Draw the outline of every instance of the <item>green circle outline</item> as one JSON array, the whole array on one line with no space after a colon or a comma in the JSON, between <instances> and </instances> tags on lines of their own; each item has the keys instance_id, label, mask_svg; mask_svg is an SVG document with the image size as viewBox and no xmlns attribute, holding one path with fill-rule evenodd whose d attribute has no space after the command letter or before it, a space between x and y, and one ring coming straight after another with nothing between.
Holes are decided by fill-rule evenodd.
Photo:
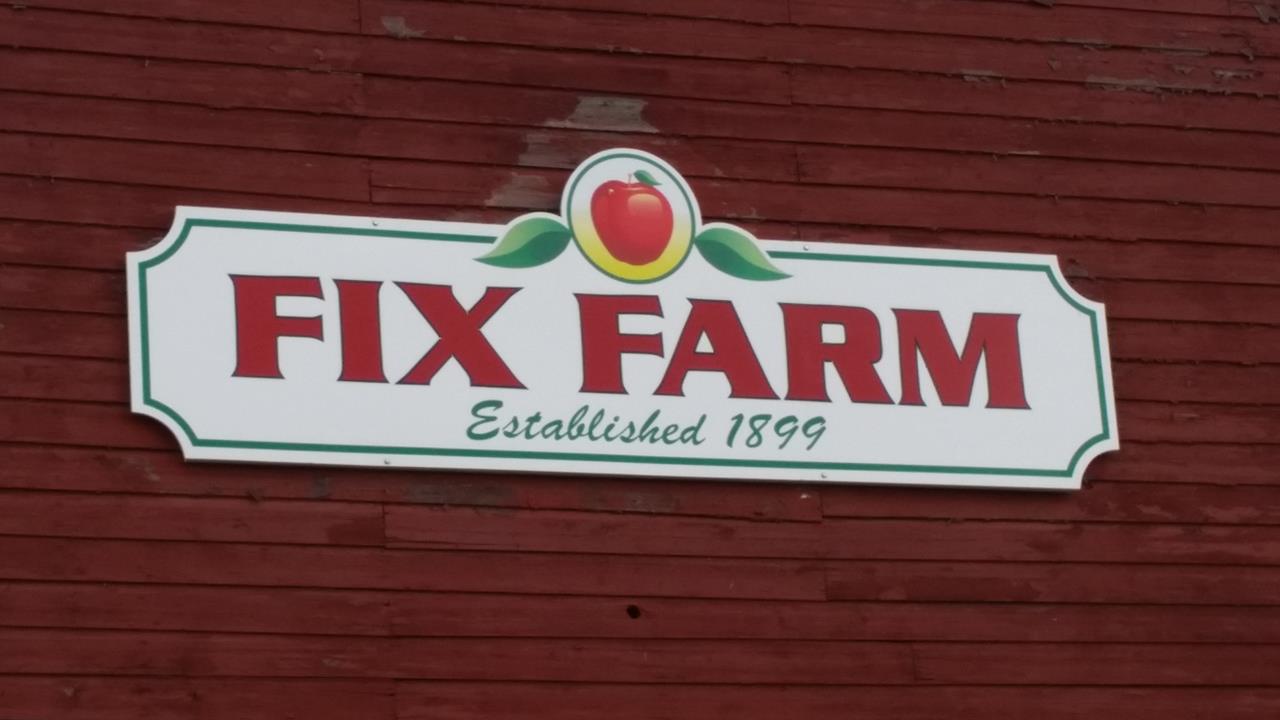
<instances>
[{"instance_id":1,"label":"green circle outline","mask_svg":"<svg viewBox=\"0 0 1280 720\"><path fill-rule=\"evenodd\" d=\"M634 285L642 285L660 281L670 276L683 266L693 249L693 241L701 224L700 214L695 210L686 181L677 172L669 171L648 157L627 152L605 154L589 164L580 166L575 170L573 181L566 191L564 199L564 220L573 237L575 246L590 265L602 274L615 280ZM657 170L675 183L689 211L691 230L685 253L671 269L662 275L646 280L634 280L616 276L597 265L586 252L573 229L572 214L572 203L577 186L590 169L603 162L619 158L637 160Z\"/></svg>"}]
</instances>

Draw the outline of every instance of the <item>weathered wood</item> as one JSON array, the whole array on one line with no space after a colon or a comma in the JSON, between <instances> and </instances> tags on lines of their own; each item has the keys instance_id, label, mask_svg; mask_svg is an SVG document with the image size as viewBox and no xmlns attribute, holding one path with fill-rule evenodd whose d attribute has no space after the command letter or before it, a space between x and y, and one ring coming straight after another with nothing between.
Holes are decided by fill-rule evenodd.
<instances>
[{"instance_id":1,"label":"weathered wood","mask_svg":"<svg viewBox=\"0 0 1280 720\"><path fill-rule=\"evenodd\" d=\"M982 603L868 603L836 602L814 603L658 599L638 598L627 604L615 598L398 594L389 601L394 635L510 637L729 638L890 641L1021 642L1140 642L1144 643L1207 642L1274 643L1280 635L1280 613L1274 608Z\"/></svg>"},{"instance_id":2,"label":"weathered wood","mask_svg":"<svg viewBox=\"0 0 1280 720\"><path fill-rule=\"evenodd\" d=\"M1089 76L1086 86L1066 83L1015 80L979 70L948 77L919 75L904 78L896 73L875 70L799 67L793 71L794 98L798 103L956 114L991 114L1029 119L1169 126L1171 118L1178 118L1175 127L1182 127L1264 133L1273 130L1262 121L1264 107L1275 99L1275 90L1269 87L1267 94L1228 95L1230 89L1189 83L1171 84L1145 74L1139 77ZM1223 96L1212 97L1196 91L1219 91Z\"/></svg>"},{"instance_id":3,"label":"weathered wood","mask_svg":"<svg viewBox=\"0 0 1280 720\"><path fill-rule=\"evenodd\" d=\"M821 523L756 523L727 520L657 517L601 516L586 513L514 511L396 506L386 507L387 539L394 545L441 549L702 556L801 558L1049 562L1208 563L1255 565L1280 565L1280 528L1259 526L1149 525L1098 523L1042 523L1022 521L958 522L883 519L828 519Z\"/></svg>"},{"instance_id":4,"label":"weathered wood","mask_svg":"<svg viewBox=\"0 0 1280 720\"><path fill-rule=\"evenodd\" d=\"M185 633L0 629L0 641L13 651L0 656L0 673L53 673L123 675L152 675L357 678L451 679L468 680L503 679L592 682L675 682L749 684L780 682L819 684L903 684L912 681L911 649L900 643L766 641L551 639L486 639L344 638L261 635L197 635Z\"/></svg>"},{"instance_id":5,"label":"weathered wood","mask_svg":"<svg viewBox=\"0 0 1280 720\"><path fill-rule=\"evenodd\" d=\"M856 29L777 24L766 29L740 22L647 14L642 23L627 13L583 11L586 2L573 9L471 3L467 4L398 0L365 0L362 6L363 30L369 35L405 34L401 25L388 19L400 18L413 35L436 40L454 39L538 47L543 37L552 36L565 47L608 52L624 49L631 52L691 57L748 58L805 65L813 64L949 75L988 79L1015 78L1085 83L1100 77L1144 77L1156 86L1187 92L1263 92L1275 90L1274 80L1265 76L1272 65L1264 58L1181 56L1175 64L1166 55L1125 48L1092 49L1059 43L1047 44L955 36L946 37L946 52L939 52L939 38L921 34L894 34Z\"/></svg>"},{"instance_id":6,"label":"weathered wood","mask_svg":"<svg viewBox=\"0 0 1280 720\"><path fill-rule=\"evenodd\" d=\"M1275 643L1280 639L1280 613L1267 607L973 603L807 602L473 594L154 585L119 585L9 581L0 586L1 625L15 627L414 637L501 637L681 639L755 639L984 642Z\"/></svg>"},{"instance_id":7,"label":"weathered wood","mask_svg":"<svg viewBox=\"0 0 1280 720\"><path fill-rule=\"evenodd\" d=\"M733 20L771 25L788 21L787 9L772 0L532 0L492 0L491 4L508 6L582 9L602 11L636 13L644 16L665 15L689 18L707 18ZM370 10L377 5L361 5L364 10Z\"/></svg>"},{"instance_id":8,"label":"weathered wood","mask_svg":"<svg viewBox=\"0 0 1280 720\"><path fill-rule=\"evenodd\" d=\"M1109 331L1113 358L1153 361L1199 361L1243 364L1280 363L1280 328L1273 325L1259 325L1145 321L1116 322L1109 319Z\"/></svg>"},{"instance_id":9,"label":"weathered wood","mask_svg":"<svg viewBox=\"0 0 1280 720\"><path fill-rule=\"evenodd\" d=\"M1071 197L1085 197L1215 204L1274 206L1277 202L1268 189L1276 180L1273 174L1259 171L1223 170L1202 167L1160 166L1049 158L1025 155L985 155L893 150L878 148L850 148L810 145L796 148L802 181L830 184L881 187L894 187Z\"/></svg>"},{"instance_id":10,"label":"weathered wood","mask_svg":"<svg viewBox=\"0 0 1280 720\"><path fill-rule=\"evenodd\" d=\"M210 585L252 585L270 587L349 588L457 592L727 598L818 600L825 597L825 569L816 561L746 560L715 558L673 558L485 552L431 552L367 548L82 539L0 537L0 577L7 579L118 583L149 582Z\"/></svg>"},{"instance_id":11,"label":"weathered wood","mask_svg":"<svg viewBox=\"0 0 1280 720\"><path fill-rule=\"evenodd\" d=\"M117 360L88 359L8 354L0 352L0 396L18 399L42 399L121 403L128 403L128 367Z\"/></svg>"},{"instance_id":12,"label":"weathered wood","mask_svg":"<svg viewBox=\"0 0 1280 720\"><path fill-rule=\"evenodd\" d=\"M1174 442L1195 443L1204 441L1243 444L1280 444L1280 414L1274 406L1256 406L1162 403L1132 401L1118 403L1120 432L1135 439L1156 442Z\"/></svg>"},{"instance_id":13,"label":"weathered wood","mask_svg":"<svg viewBox=\"0 0 1280 720\"><path fill-rule=\"evenodd\" d=\"M82 181L0 175L0 213L10 219L22 221L52 221L61 223L118 226L156 229L137 234L140 247L150 247L172 223L175 207L181 205L358 215L375 214L392 217L435 219L449 216L448 212L438 208L419 208L391 205L374 208L367 203L224 191L111 184ZM472 221L493 222L509 220L511 213L477 209L467 215ZM53 251L60 255L68 251L64 248Z\"/></svg>"},{"instance_id":14,"label":"weathered wood","mask_svg":"<svg viewBox=\"0 0 1280 720\"><path fill-rule=\"evenodd\" d=\"M767 641L552 639L484 639L336 638L260 635L193 635L184 633L3 629L0 636L13 651L0 657L0 672L143 675L372 678L734 684L795 683L826 685L960 684L998 677L1008 685L1222 685L1273 686L1280 681L1271 670L1280 656L1280 647L1262 645L1008 644Z\"/></svg>"},{"instance_id":15,"label":"weathered wood","mask_svg":"<svg viewBox=\"0 0 1280 720\"><path fill-rule=\"evenodd\" d=\"M1062 5L1071 7L1129 10L1138 10L1146 12L1189 14L1239 18L1246 18L1250 20L1259 20L1258 14L1253 4L1247 0L1228 0L1224 2L1217 0L1169 0L1158 5L1152 5L1141 0L1066 0ZM1019 0L996 0L1002 2L1016 2Z\"/></svg>"},{"instance_id":16,"label":"weathered wood","mask_svg":"<svg viewBox=\"0 0 1280 720\"><path fill-rule=\"evenodd\" d=\"M834 486L820 488L823 514L828 517L878 518L949 518L969 520L1018 520L1232 524L1280 524L1280 487L1259 487L1189 486L1173 484L1095 482L1081 491L1068 493L1033 493L987 490L937 490L924 499L909 488L885 488Z\"/></svg>"},{"instance_id":17,"label":"weathered wood","mask_svg":"<svg viewBox=\"0 0 1280 720\"><path fill-rule=\"evenodd\" d=\"M0 137L0 173L147 185L162 185L257 193L279 194L282 190L298 196L355 201L362 201L368 198L368 170L364 160L325 155L193 146L3 133Z\"/></svg>"},{"instance_id":18,"label":"weathered wood","mask_svg":"<svg viewBox=\"0 0 1280 720\"><path fill-rule=\"evenodd\" d=\"M1182 443L1134 443L1126 441L1123 452L1104 455L1092 463L1085 477L1133 482L1165 482L1177 480L1230 485L1280 485L1280 446L1243 444L1213 445Z\"/></svg>"},{"instance_id":19,"label":"weathered wood","mask_svg":"<svg viewBox=\"0 0 1280 720\"><path fill-rule=\"evenodd\" d=\"M781 717L890 717L900 720L934 720L943 717L959 720L1020 720L1031 717L1047 720L1076 720L1081 717L1143 717L1185 720L1210 717L1226 720L1251 720L1280 712L1280 692L1267 688L933 687L859 687L777 686L733 687L685 685L574 685L539 683L432 683L401 683L397 689L398 717L404 720L524 720L532 707L554 718L585 720L605 716L619 720L647 720L658 717L674 720L697 720L713 717L771 720Z\"/></svg>"},{"instance_id":20,"label":"weathered wood","mask_svg":"<svg viewBox=\"0 0 1280 720\"><path fill-rule=\"evenodd\" d=\"M1016 39L1104 47L1113 45L1171 51L1179 50L1237 55L1245 53L1275 55L1278 47L1265 33L1249 32L1259 29L1258 17L1197 18L1192 24L1178 15L1122 10L1099 10L1088 7L1061 6L1048 13L1034 3L985 2L974 4L935 6L923 1L872 0L854 5L836 0L798 0L791 5L791 19L797 23L908 32Z\"/></svg>"},{"instance_id":21,"label":"weathered wood","mask_svg":"<svg viewBox=\"0 0 1280 720\"><path fill-rule=\"evenodd\" d=\"M15 220L2 220L0 224L0 261L6 263L40 265L71 268L118 270L123 268L123 257L125 253L143 249L154 245L164 236L166 228L159 225L151 229L120 227L107 227L56 222L34 222ZM14 185L21 185L32 191L36 183L10 182Z\"/></svg>"},{"instance_id":22,"label":"weathered wood","mask_svg":"<svg viewBox=\"0 0 1280 720\"><path fill-rule=\"evenodd\" d=\"M45 677L26 675L0 677L0 701L11 716L26 718L56 717L62 720L183 720L194 718L235 718L239 720L280 720L284 718L307 718L313 720L348 720L353 717L375 720L393 720L397 717L395 683L388 680L296 680L218 679L179 677L157 678L125 678L66 676Z\"/></svg>"},{"instance_id":23,"label":"weathered wood","mask_svg":"<svg viewBox=\"0 0 1280 720\"><path fill-rule=\"evenodd\" d=\"M389 635L391 627L391 609L398 593L271 588L129 585L86 583L32 583L8 581L0 585L0 624L9 627L53 627L98 629L375 636ZM467 596L441 595L446 598Z\"/></svg>"},{"instance_id":24,"label":"weathered wood","mask_svg":"<svg viewBox=\"0 0 1280 720\"><path fill-rule=\"evenodd\" d=\"M468 84L451 81L368 76L356 81L341 73L327 73L329 87L303 75L284 87L267 69L227 66L221 74L194 63L152 61L144 67L152 81L141 87L118 80L141 68L135 60L106 57L91 58L70 53L28 51L5 55L0 88L138 100L195 103L223 113L243 107L241 112L263 114L265 110L320 111L358 110L369 119L355 124L348 118L317 120L271 116L262 137L271 137L273 129L306 124L364 126L380 117L528 126L543 134L545 127L650 134L720 137L798 142L956 150L1001 155L1041 155L1228 167L1275 169L1280 137L1175 128L1106 126L967 115L960 124L953 116L872 109L728 104L713 101L632 97L631 92L595 94L553 89ZM16 115L26 105L7 99ZM50 66L62 71L53 76L38 71ZM60 98L60 104L79 102L81 98ZM348 145L355 131L334 146ZM55 117L55 126L74 122ZM325 97L342 104L321 104ZM279 71L290 79L295 71Z\"/></svg>"},{"instance_id":25,"label":"weathered wood","mask_svg":"<svg viewBox=\"0 0 1280 720\"><path fill-rule=\"evenodd\" d=\"M617 53L597 53L588 60L552 50L489 46L480 54L464 43L420 40L409 43L393 37L322 35L285 30L202 25L129 17L2 9L10 18L0 26L0 38L6 45L56 51L80 51L93 37L95 53L183 61L221 62L296 70L331 71L563 88L591 92L632 92L637 81L645 84L647 94L781 104L790 102L786 67L752 62L669 58Z\"/></svg>"},{"instance_id":26,"label":"weathered wood","mask_svg":"<svg viewBox=\"0 0 1280 720\"><path fill-rule=\"evenodd\" d=\"M123 273L12 265L0 266L0 306L15 309L50 310L107 314L115 315L124 312L125 283Z\"/></svg>"},{"instance_id":27,"label":"weathered wood","mask_svg":"<svg viewBox=\"0 0 1280 720\"><path fill-rule=\"evenodd\" d=\"M197 0L57 0L34 0L27 4L32 7L60 8L79 11L136 16L257 25L337 32L348 31L359 27L359 4L350 0L312 0L303 7L252 0L226 0L213 4Z\"/></svg>"},{"instance_id":28,"label":"weathered wood","mask_svg":"<svg viewBox=\"0 0 1280 720\"><path fill-rule=\"evenodd\" d=\"M31 310L19 310L0 308L0 351L6 352L69 356L85 358L120 360L128 359L127 334L124 317L102 315Z\"/></svg>"},{"instance_id":29,"label":"weathered wood","mask_svg":"<svg viewBox=\"0 0 1280 720\"><path fill-rule=\"evenodd\" d=\"M230 65L121 57L98 56L52 51L6 49L0 49L0 89L155 100L180 97L185 101L216 108L250 107L299 110L309 112L354 112L361 108L361 79L355 74ZM144 83L129 78L144 78Z\"/></svg>"},{"instance_id":30,"label":"weathered wood","mask_svg":"<svg viewBox=\"0 0 1280 720\"><path fill-rule=\"evenodd\" d=\"M1272 645L1169 645L1159 646L1135 644L961 644L913 643L916 673L920 683L966 684L999 677L1004 684L1135 685L1167 685L1184 686L1209 685L1274 686L1279 682L1272 664L1280 660L1280 647Z\"/></svg>"},{"instance_id":31,"label":"weathered wood","mask_svg":"<svg viewBox=\"0 0 1280 720\"><path fill-rule=\"evenodd\" d=\"M1273 568L1217 565L1103 564L1090 563L894 562L831 562L826 565L828 575L827 596L832 599L935 602L1055 602L1078 603L1143 603L1177 605L1280 605L1280 570Z\"/></svg>"},{"instance_id":32,"label":"weathered wood","mask_svg":"<svg viewBox=\"0 0 1280 720\"><path fill-rule=\"evenodd\" d=\"M217 542L253 542L360 546L383 545L383 513L377 505L320 501L294 501L262 500L250 497L222 499L115 495L83 495L59 493L4 492L0 497L0 535L142 539Z\"/></svg>"},{"instance_id":33,"label":"weathered wood","mask_svg":"<svg viewBox=\"0 0 1280 720\"><path fill-rule=\"evenodd\" d=\"M1280 365L1241 366L1235 365L1139 363L1114 363L1113 371L1117 394L1125 398L1185 402L1212 402L1280 405Z\"/></svg>"}]
</instances>

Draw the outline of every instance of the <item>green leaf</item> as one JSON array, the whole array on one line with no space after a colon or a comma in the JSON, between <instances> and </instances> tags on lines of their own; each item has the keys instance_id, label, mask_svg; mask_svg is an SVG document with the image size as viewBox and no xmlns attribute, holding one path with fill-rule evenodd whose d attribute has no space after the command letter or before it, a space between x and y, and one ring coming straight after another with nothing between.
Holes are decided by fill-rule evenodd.
<instances>
[{"instance_id":1,"label":"green leaf","mask_svg":"<svg viewBox=\"0 0 1280 720\"><path fill-rule=\"evenodd\" d=\"M661 184L654 178L652 174L645 170L639 170L634 173L637 180L642 183L649 186L657 186Z\"/></svg>"},{"instance_id":2,"label":"green leaf","mask_svg":"<svg viewBox=\"0 0 1280 720\"><path fill-rule=\"evenodd\" d=\"M777 268L757 244L756 240L748 233L731 225L717 223L706 226L694 239L694 244L708 263L726 274L751 281L763 281L783 279L790 276Z\"/></svg>"},{"instance_id":3,"label":"green leaf","mask_svg":"<svg viewBox=\"0 0 1280 720\"><path fill-rule=\"evenodd\" d=\"M484 263L504 268L526 268L545 264L560 255L568 245L572 235L569 229L557 218L548 214L532 214L521 217L509 224L491 251L477 260Z\"/></svg>"}]
</instances>

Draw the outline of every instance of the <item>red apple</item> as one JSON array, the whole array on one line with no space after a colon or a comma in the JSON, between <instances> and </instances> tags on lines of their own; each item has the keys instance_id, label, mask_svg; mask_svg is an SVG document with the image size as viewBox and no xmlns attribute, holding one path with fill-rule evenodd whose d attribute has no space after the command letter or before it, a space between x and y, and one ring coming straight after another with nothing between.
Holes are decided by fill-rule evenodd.
<instances>
[{"instance_id":1,"label":"red apple","mask_svg":"<svg viewBox=\"0 0 1280 720\"><path fill-rule=\"evenodd\" d=\"M606 249L616 259L632 265L645 265L659 258L665 249L671 236L674 224L673 211L667 199L649 183L612 180L603 184L594 192L591 202L592 221Z\"/></svg>"}]
</instances>

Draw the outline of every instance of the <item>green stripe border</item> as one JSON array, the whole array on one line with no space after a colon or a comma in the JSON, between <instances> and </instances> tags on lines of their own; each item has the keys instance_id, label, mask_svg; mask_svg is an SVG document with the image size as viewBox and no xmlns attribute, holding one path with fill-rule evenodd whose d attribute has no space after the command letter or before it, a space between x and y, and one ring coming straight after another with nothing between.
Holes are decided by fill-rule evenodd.
<instances>
[{"instance_id":1,"label":"green stripe border","mask_svg":"<svg viewBox=\"0 0 1280 720\"><path fill-rule=\"evenodd\" d=\"M173 256L188 239L192 230L199 227L347 236L490 244L497 239L492 235L429 232L229 220L187 219L173 245L161 254L138 264L138 292L143 404L171 419L186 435L192 446L209 448L413 456L467 457L647 464L678 466L712 466L779 469L886 472L1072 478L1079 462L1090 449L1111 438L1098 312L1078 302L1060 283L1052 267L1046 264L894 257L870 255L785 251L767 252L775 259L985 269L1044 273L1062 298L1090 318L1102 431L1082 444L1072 457L1066 469L970 467L924 465L753 460L737 458L685 458L641 455L530 451L478 450L473 449L245 441L201 438L178 412L151 396L147 272Z\"/></svg>"}]
</instances>

